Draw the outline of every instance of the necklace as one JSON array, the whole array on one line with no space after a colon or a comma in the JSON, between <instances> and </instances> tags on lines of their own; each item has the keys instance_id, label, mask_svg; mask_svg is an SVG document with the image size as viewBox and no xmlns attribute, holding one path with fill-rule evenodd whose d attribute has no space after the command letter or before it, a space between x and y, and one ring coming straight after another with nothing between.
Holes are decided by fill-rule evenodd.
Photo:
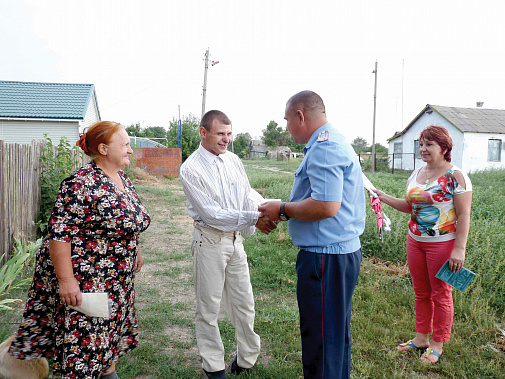
<instances>
[{"instance_id":1,"label":"necklace","mask_svg":"<svg viewBox=\"0 0 505 379\"><path fill-rule=\"evenodd\" d=\"M432 174L429 177L428 174L428 170L426 165L424 168L426 177L425 182L425 184L427 184L431 182L431 178L433 177L433 173L439 172L438 171L445 165L445 163L444 161L441 165L436 168L432 170L431 169Z\"/></svg>"}]
</instances>

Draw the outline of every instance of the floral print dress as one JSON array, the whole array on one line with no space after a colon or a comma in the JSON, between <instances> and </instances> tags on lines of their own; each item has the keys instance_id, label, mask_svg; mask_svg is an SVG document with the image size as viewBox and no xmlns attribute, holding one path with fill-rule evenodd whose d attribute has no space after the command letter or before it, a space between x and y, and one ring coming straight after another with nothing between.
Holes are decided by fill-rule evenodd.
<instances>
[{"instance_id":1,"label":"floral print dress","mask_svg":"<svg viewBox=\"0 0 505 379\"><path fill-rule=\"evenodd\" d=\"M149 213L139 199L131 181L123 172L119 172L126 191L121 191L114 183L95 163L91 162L78 170L61 184L48 227L49 232L37 254L34 277L28 296L22 321L9 353L20 360L39 357L54 358L54 375L60 375L64 378L98 378L112 363L135 347L138 341L137 322L134 304L134 284L139 233L146 229L150 222ZM58 291L58 283L49 252L50 239L71 243L71 258L74 275L80 286L81 292L107 292L113 304L110 319L88 316L72 309L61 303Z\"/></svg>"},{"instance_id":2,"label":"floral print dress","mask_svg":"<svg viewBox=\"0 0 505 379\"><path fill-rule=\"evenodd\" d=\"M426 184L421 184L417 182L417 175L421 169L414 170L407 183L407 199L412 203L412 213L409 222L409 233L416 241L437 242L447 241L455 238L456 226L457 220L454 205L453 196L465 192L472 191L472 185L468 176L458 168L454 166L433 182ZM454 176L454 171L460 171L463 175L465 182L465 187L464 189Z\"/></svg>"}]
</instances>

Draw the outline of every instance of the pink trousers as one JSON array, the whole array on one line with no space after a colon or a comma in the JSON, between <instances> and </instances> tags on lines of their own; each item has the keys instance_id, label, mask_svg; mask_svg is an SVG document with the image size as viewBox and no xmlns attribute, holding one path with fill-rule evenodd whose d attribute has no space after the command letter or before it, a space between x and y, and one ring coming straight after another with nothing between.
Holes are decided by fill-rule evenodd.
<instances>
[{"instance_id":1,"label":"pink trousers","mask_svg":"<svg viewBox=\"0 0 505 379\"><path fill-rule=\"evenodd\" d=\"M427 334L432 333L432 340L436 342L447 342L450 338L454 312L452 293L452 286L437 278L435 276L443 264L449 259L455 244L455 240L440 242L421 242L414 240L409 234L407 242L407 260L412 279L415 296L416 324L416 331L420 333Z\"/></svg>"}]
</instances>

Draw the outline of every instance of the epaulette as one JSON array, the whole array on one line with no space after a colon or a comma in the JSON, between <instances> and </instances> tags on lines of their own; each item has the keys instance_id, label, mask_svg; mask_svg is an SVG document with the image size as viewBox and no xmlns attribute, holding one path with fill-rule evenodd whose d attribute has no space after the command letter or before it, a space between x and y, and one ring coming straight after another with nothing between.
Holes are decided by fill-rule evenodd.
<instances>
[{"instance_id":1,"label":"epaulette","mask_svg":"<svg viewBox=\"0 0 505 379\"><path fill-rule=\"evenodd\" d=\"M319 133L317 138L317 142L320 142L325 141L329 139L329 131L327 130Z\"/></svg>"}]
</instances>

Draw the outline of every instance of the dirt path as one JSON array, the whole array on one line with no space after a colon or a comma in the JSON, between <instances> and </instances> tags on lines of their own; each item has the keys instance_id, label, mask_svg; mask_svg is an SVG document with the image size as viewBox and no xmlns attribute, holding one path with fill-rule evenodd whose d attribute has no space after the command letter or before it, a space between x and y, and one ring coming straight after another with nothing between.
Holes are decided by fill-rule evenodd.
<instances>
[{"instance_id":1,"label":"dirt path","mask_svg":"<svg viewBox=\"0 0 505 379\"><path fill-rule=\"evenodd\" d=\"M149 339L164 339L164 354L181 354L177 346L185 345L184 353L186 362L196 367L199 361L194 330L194 319L195 299L192 275L192 259L190 251L190 243L193 226L193 220L186 214L185 198L179 181L158 181L154 183L144 183L156 187L155 191L139 191L142 200L149 210L151 215L151 223L146 232L142 234L140 244L143 253L144 265L136 280L136 284L139 294L136 301L139 317L139 332ZM178 313L171 316L179 320L188 320L178 326L168 321L163 329L154 334L148 331L142 330L142 325L147 323L147 319L157 312L152 310L153 304L167 304Z\"/></svg>"},{"instance_id":2,"label":"dirt path","mask_svg":"<svg viewBox=\"0 0 505 379\"><path fill-rule=\"evenodd\" d=\"M253 168L266 170L276 172L292 175L293 175L293 172L289 171L280 170L279 168L275 167L268 167L256 165L252 165Z\"/></svg>"}]
</instances>

